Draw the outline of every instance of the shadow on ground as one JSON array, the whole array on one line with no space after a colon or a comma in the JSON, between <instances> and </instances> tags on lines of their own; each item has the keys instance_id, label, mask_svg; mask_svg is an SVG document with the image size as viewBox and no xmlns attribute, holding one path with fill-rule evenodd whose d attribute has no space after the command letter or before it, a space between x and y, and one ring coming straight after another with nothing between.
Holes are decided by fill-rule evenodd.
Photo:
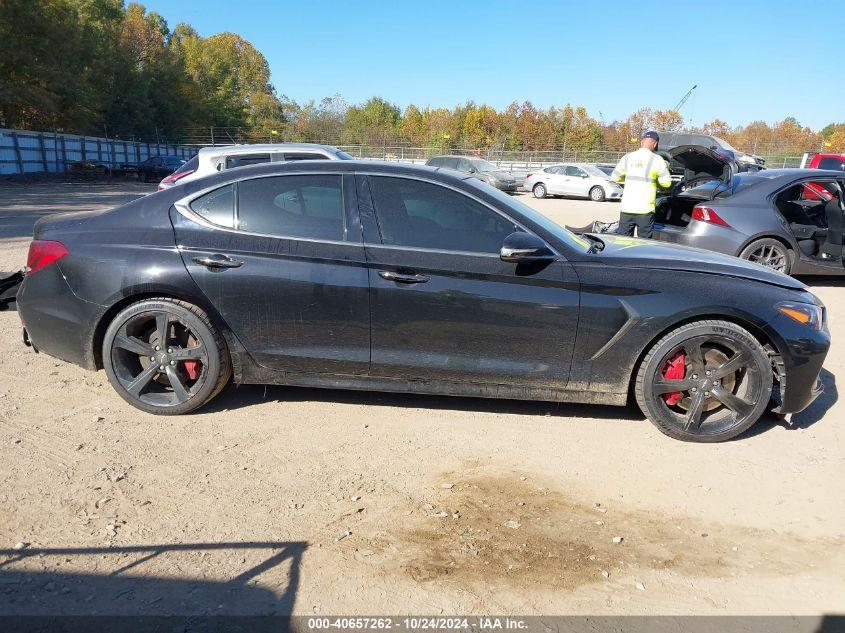
<instances>
[{"instance_id":1,"label":"shadow on ground","mask_svg":"<svg viewBox=\"0 0 845 633\"><path fill-rule=\"evenodd\" d=\"M0 631L54 630L52 624L61 623L59 630L103 630L126 631L195 630L183 625L190 622L198 630L238 630L249 631L280 630L280 619L291 614L296 599L302 555L308 545L304 542L275 542L271 541L173 544L80 548L39 548L0 551ZM198 557L203 557L204 569L215 563L215 556L229 557L224 561L230 567L232 555L241 561L251 560L233 578L223 581L184 577L183 569L190 569ZM287 581L272 591L257 585L260 575L282 565L287 567ZM145 565L162 558L174 560L166 568L174 570L173 576L163 577L144 573ZM84 557L91 557L90 567L108 569L101 573L58 571L59 565L70 569Z\"/></svg>"},{"instance_id":2,"label":"shadow on ground","mask_svg":"<svg viewBox=\"0 0 845 633\"><path fill-rule=\"evenodd\" d=\"M838 400L838 393L835 375L823 368L819 376L825 390L803 411L794 414L789 422L779 416L769 413L764 415L759 422L735 439L739 440L758 435L776 427L780 427L789 430L802 430L810 427L823 419L827 413Z\"/></svg>"}]
</instances>

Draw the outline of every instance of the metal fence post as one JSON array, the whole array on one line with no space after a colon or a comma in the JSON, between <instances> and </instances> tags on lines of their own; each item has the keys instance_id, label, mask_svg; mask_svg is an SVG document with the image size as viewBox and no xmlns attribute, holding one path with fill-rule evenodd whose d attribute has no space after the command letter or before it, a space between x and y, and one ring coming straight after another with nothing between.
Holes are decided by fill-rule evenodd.
<instances>
[{"instance_id":1,"label":"metal fence post","mask_svg":"<svg viewBox=\"0 0 845 633\"><path fill-rule=\"evenodd\" d=\"M43 167L45 172L49 172L46 153L45 142L43 133L39 133L38 136L40 150L42 162Z\"/></svg>"},{"instance_id":2,"label":"metal fence post","mask_svg":"<svg viewBox=\"0 0 845 633\"><path fill-rule=\"evenodd\" d=\"M23 175L24 170L19 141L18 137L17 132L12 132L11 137L12 135L14 149L18 168L18 173Z\"/></svg>"},{"instance_id":3,"label":"metal fence post","mask_svg":"<svg viewBox=\"0 0 845 633\"><path fill-rule=\"evenodd\" d=\"M87 148L86 137L82 135L81 140L81 160L84 161L87 159Z\"/></svg>"},{"instance_id":4,"label":"metal fence post","mask_svg":"<svg viewBox=\"0 0 845 633\"><path fill-rule=\"evenodd\" d=\"M66 140L64 134L61 138L62 158L62 167L61 171L66 173L67 169L67 163Z\"/></svg>"}]
</instances>

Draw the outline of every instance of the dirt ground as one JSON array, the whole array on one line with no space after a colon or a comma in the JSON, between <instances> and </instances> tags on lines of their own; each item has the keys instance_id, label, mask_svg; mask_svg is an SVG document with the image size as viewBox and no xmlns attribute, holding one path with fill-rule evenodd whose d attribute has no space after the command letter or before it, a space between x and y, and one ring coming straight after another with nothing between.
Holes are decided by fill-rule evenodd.
<instances>
[{"instance_id":1,"label":"dirt ground","mask_svg":"<svg viewBox=\"0 0 845 633\"><path fill-rule=\"evenodd\" d=\"M825 368L826 393L790 425L769 416L738 440L716 445L684 444L663 436L635 410L607 407L265 387L231 387L200 413L176 418L154 417L130 408L111 390L103 373L91 373L22 347L16 313L0 312L0 613L199 614L395 614L399 613L628 614L831 614L845 611L844 405L837 400L836 377L845 376L845 281L809 279L809 285L828 305L834 343ZM22 266L33 220L44 213L119 204L152 189L136 183L0 185L0 271ZM523 194L520 198L561 223L584 224L595 217L613 219L618 205L556 199L539 201Z\"/></svg>"}]
</instances>

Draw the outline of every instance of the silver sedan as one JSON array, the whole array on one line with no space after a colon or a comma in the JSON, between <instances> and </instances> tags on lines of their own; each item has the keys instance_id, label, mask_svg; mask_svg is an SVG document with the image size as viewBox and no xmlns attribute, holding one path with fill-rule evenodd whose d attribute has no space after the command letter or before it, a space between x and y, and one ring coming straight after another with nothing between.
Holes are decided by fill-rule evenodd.
<instances>
[{"instance_id":1,"label":"silver sedan","mask_svg":"<svg viewBox=\"0 0 845 633\"><path fill-rule=\"evenodd\" d=\"M572 196L588 198L595 201L600 201L620 199L622 195L622 187L617 183L612 182L607 174L595 166L586 164L566 163L546 167L539 171L528 174L523 185L524 189L533 193L536 198L543 198L550 195Z\"/></svg>"}]
</instances>

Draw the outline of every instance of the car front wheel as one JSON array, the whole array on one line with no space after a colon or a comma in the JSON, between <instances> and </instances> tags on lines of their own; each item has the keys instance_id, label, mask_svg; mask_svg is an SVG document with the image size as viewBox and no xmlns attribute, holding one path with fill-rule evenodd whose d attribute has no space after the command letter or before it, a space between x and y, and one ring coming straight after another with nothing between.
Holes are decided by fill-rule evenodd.
<instances>
[{"instance_id":1,"label":"car front wheel","mask_svg":"<svg viewBox=\"0 0 845 633\"><path fill-rule=\"evenodd\" d=\"M595 186L589 190L589 195L590 199L597 202L603 202L606 198L606 194L604 190L601 186Z\"/></svg>"},{"instance_id":2,"label":"car front wheel","mask_svg":"<svg viewBox=\"0 0 845 633\"><path fill-rule=\"evenodd\" d=\"M681 440L695 442L719 442L735 437L753 425L764 412L770 400L773 383L773 375L769 357L758 340L747 330L731 322L714 320L704 320L682 326L665 335L650 348L639 367L634 388L636 400L643 413L666 435Z\"/></svg>"},{"instance_id":3,"label":"car front wheel","mask_svg":"<svg viewBox=\"0 0 845 633\"><path fill-rule=\"evenodd\" d=\"M547 197L547 189L543 183L537 183L532 190L534 197L540 199Z\"/></svg>"},{"instance_id":4,"label":"car front wheel","mask_svg":"<svg viewBox=\"0 0 845 633\"><path fill-rule=\"evenodd\" d=\"M111 322L105 333L102 350L103 365L110 382L119 395L136 408L153 414L173 415L187 413L201 406L219 393L231 377L231 365L225 340L203 310L189 303L169 298L155 298L137 302L122 310Z\"/></svg>"}]
</instances>

